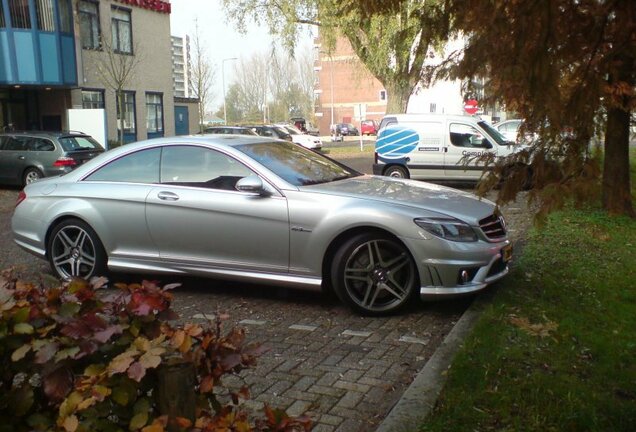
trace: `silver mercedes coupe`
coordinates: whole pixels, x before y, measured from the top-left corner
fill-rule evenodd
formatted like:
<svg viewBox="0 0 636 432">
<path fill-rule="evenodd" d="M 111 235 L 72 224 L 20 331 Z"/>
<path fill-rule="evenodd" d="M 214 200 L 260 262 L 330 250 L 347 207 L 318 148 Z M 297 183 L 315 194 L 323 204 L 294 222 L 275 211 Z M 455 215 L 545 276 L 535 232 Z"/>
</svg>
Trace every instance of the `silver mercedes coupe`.
<svg viewBox="0 0 636 432">
<path fill-rule="evenodd" d="M 362 314 L 376 315 L 395 312 L 417 296 L 427 298 L 476 292 L 507 274 L 512 251 L 504 220 L 493 203 L 454 189 L 416 181 L 365 175 L 318 153 L 289 142 L 260 137 L 226 135 L 160 138 L 123 146 L 100 155 L 67 174 L 31 183 L 20 193 L 12 221 L 15 242 L 29 252 L 48 260 L 54 273 L 62 279 L 87 278 L 110 271 L 194 275 L 314 289 L 333 289 L 342 301 Z"/>
</svg>

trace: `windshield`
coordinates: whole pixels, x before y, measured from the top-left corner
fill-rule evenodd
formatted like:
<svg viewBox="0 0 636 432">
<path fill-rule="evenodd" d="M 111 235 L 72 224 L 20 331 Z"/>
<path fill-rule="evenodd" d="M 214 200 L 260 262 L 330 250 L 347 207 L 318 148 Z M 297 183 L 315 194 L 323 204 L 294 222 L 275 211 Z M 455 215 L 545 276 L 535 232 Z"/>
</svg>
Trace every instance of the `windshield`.
<svg viewBox="0 0 636 432">
<path fill-rule="evenodd" d="M 301 135 L 302 133 L 302 132 L 293 126 L 286 125 L 285 128 L 291 135 Z"/>
<path fill-rule="evenodd" d="M 284 139 L 285 139 L 290 136 L 290 135 L 287 130 L 281 127 L 275 126 L 272 129 L 278 134 L 279 138 Z"/>
<path fill-rule="evenodd" d="M 297 186 L 304 186 L 325 183 L 353 177 L 360 176 L 360 173 L 299 145 L 287 142 L 275 142 L 237 145 L 236 148 L 252 158 L 292 185 Z"/>
<path fill-rule="evenodd" d="M 72 151 L 93 150 L 102 150 L 102 146 L 96 141 L 92 138 L 88 136 L 71 136 L 59 138 L 59 141 L 64 151 L 68 152 Z"/>
<path fill-rule="evenodd" d="M 481 121 L 477 124 L 488 133 L 491 137 L 495 139 L 496 143 L 499 145 L 508 145 L 509 141 L 496 129 L 488 123 L 484 121 Z"/>
</svg>

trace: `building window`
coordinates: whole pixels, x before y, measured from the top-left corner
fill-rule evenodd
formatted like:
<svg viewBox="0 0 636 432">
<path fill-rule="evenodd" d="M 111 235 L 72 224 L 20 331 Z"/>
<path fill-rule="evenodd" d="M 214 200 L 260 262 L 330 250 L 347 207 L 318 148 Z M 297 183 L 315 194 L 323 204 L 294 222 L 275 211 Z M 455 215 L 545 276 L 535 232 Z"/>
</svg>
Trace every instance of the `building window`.
<svg viewBox="0 0 636 432">
<path fill-rule="evenodd" d="M 104 98 L 104 90 L 82 90 L 82 101 L 84 109 L 105 109 Z"/>
<path fill-rule="evenodd" d="M 436 103 L 430 103 L 430 112 L 432 113 L 436 113 Z"/>
<path fill-rule="evenodd" d="M 4 11 L 3 4 L 4 3 L 0 2 L 0 28 L 4 28 L 5 26 Z"/>
<path fill-rule="evenodd" d="M 29 4 L 29 0 L 9 0 L 9 9 L 11 20 L 11 24 L 13 28 L 23 28 L 27 29 L 32 27 L 31 26 Z"/>
<path fill-rule="evenodd" d="M 118 53 L 128 54 L 132 54 L 132 35 L 131 12 L 127 10 L 116 7 L 112 7 L 111 27 L 112 37 L 112 46 L 114 51 Z"/>
<path fill-rule="evenodd" d="M 147 124 L 147 131 L 149 134 L 154 133 L 163 133 L 163 111 L 162 94 L 158 93 L 146 93 Z"/>
<path fill-rule="evenodd" d="M 121 128 L 120 120 L 123 118 L 123 130 L 125 134 L 136 134 L 135 115 L 135 93 L 130 91 L 123 91 L 123 105 L 120 109 L 119 96 L 117 99 L 117 127 L 119 131 Z M 123 107 L 123 116 L 120 111 Z"/>
<path fill-rule="evenodd" d="M 35 4 L 36 8 L 37 23 L 37 27 L 39 30 L 52 32 L 55 31 L 55 16 L 53 6 L 53 0 L 36 0 Z"/>
<path fill-rule="evenodd" d="M 386 90 L 380 90 L 379 95 L 379 100 L 382 101 L 386 101 L 387 99 L 387 95 Z"/>
<path fill-rule="evenodd" d="M 100 35 L 99 12 L 99 4 L 91 1 L 81 0 L 78 5 L 79 11 L 80 30 L 82 46 L 85 49 L 100 49 Z"/>
<path fill-rule="evenodd" d="M 60 31 L 64 33 L 73 34 L 73 19 L 72 0 L 59 0 L 58 6 L 59 10 L 60 20 Z"/>
</svg>

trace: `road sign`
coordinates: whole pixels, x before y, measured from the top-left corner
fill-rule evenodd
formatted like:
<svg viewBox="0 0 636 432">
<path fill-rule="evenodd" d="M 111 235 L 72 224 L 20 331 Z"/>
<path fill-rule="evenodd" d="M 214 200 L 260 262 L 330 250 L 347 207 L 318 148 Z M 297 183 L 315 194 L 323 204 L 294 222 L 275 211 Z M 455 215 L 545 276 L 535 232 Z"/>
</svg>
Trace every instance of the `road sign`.
<svg viewBox="0 0 636 432">
<path fill-rule="evenodd" d="M 366 104 L 359 103 L 354 105 L 354 116 L 356 120 L 361 121 L 365 120 L 366 116 L 367 104 Z"/>
<path fill-rule="evenodd" d="M 479 109 L 477 100 L 473 99 L 470 99 L 465 102 L 464 109 L 466 113 L 470 115 L 474 115 L 478 110 Z"/>
</svg>

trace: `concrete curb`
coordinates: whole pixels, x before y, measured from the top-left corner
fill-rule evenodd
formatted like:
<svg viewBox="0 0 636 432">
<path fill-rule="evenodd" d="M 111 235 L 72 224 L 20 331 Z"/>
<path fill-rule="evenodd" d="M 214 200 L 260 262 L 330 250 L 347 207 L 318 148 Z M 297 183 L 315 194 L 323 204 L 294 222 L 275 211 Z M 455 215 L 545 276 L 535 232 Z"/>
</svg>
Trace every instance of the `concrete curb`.
<svg viewBox="0 0 636 432">
<path fill-rule="evenodd" d="M 444 372 L 448 370 L 456 354 L 466 337 L 473 329 L 484 307 L 484 296 L 479 296 L 467 309 L 436 351 L 420 371 L 399 400 L 376 430 L 376 432 L 416 431 L 432 410 L 446 381 L 446 376 Z M 487 293 L 486 298 L 490 297 Z"/>
</svg>

